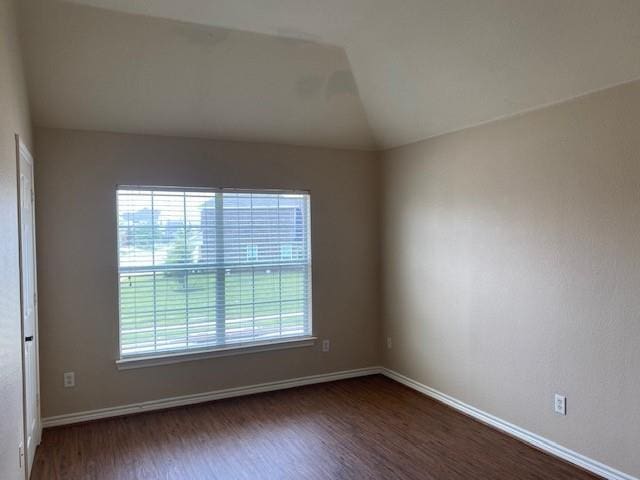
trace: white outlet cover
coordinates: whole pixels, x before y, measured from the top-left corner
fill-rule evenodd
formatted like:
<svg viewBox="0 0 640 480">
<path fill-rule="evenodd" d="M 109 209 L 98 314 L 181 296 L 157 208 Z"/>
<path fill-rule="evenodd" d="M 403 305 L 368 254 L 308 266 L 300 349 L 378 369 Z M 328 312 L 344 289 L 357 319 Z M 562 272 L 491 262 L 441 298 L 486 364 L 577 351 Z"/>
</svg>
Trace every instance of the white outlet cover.
<svg viewBox="0 0 640 480">
<path fill-rule="evenodd" d="M 322 341 L 322 351 L 324 352 L 328 352 L 330 349 L 330 341 L 327 339 Z"/>
<path fill-rule="evenodd" d="M 392 348 L 393 344 L 392 339 L 391 337 L 387 337 L 387 348 L 390 349 Z"/>
<path fill-rule="evenodd" d="M 75 385 L 75 373 L 73 372 L 65 372 L 63 376 L 64 380 L 64 386 L 65 388 L 74 387 Z"/>
<path fill-rule="evenodd" d="M 558 394 L 555 394 L 554 401 L 554 407 L 555 413 L 559 414 L 560 415 L 566 415 L 566 397 L 562 395 Z"/>
</svg>

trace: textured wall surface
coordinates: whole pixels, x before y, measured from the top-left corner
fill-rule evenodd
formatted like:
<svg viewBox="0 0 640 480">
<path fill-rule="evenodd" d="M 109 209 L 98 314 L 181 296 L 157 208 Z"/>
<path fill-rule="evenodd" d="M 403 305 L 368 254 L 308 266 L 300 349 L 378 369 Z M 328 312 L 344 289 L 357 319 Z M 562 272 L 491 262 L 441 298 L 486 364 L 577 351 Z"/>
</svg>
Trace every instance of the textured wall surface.
<svg viewBox="0 0 640 480">
<path fill-rule="evenodd" d="M 16 153 L 15 134 L 19 134 L 27 145 L 32 144 L 26 92 L 16 25 L 15 1 L 0 0 L 0 407 L 0 477 L 9 480 L 23 478 L 24 474 L 18 463 L 18 446 L 23 438 L 22 409 L 22 380 L 20 298 L 20 284 L 18 250 L 17 189 Z"/>
<path fill-rule="evenodd" d="M 158 137 L 37 129 L 38 170 L 36 175 L 39 264 L 40 328 L 42 337 L 41 356 L 43 416 L 48 416 L 335 371 L 375 365 L 378 359 L 378 248 L 377 157 L 374 153 Z M 313 275 L 313 312 L 314 334 L 331 340 L 331 352 L 322 354 L 319 346 L 227 357 L 125 371 L 116 370 L 118 321 L 115 192 L 116 184 L 133 184 L 301 189 L 311 190 Z M 64 371 L 76 371 L 76 388 L 63 389 L 62 378 Z"/>
<path fill-rule="evenodd" d="M 383 231 L 384 334 L 393 337 L 393 348 L 386 351 L 385 365 L 427 385 L 630 474 L 640 475 L 640 318 L 640 83 L 632 83 L 525 115 L 421 142 L 386 152 L 383 169 Z M 553 393 L 566 394 L 569 414 L 564 417 L 553 414 Z"/>
</svg>

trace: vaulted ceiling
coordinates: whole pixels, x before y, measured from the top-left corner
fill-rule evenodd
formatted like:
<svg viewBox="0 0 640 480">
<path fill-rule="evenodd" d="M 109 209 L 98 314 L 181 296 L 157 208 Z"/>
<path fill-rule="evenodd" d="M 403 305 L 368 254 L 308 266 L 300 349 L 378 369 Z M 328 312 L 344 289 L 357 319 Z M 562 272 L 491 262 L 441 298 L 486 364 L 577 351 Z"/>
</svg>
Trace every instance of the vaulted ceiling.
<svg viewBox="0 0 640 480">
<path fill-rule="evenodd" d="M 24 0 L 23 22 L 29 86 L 35 123 L 45 126 L 234 139 L 370 149 L 392 147 L 547 105 L 606 87 L 640 78 L 640 2 L 636 0 L 121 0 Z"/>
</svg>

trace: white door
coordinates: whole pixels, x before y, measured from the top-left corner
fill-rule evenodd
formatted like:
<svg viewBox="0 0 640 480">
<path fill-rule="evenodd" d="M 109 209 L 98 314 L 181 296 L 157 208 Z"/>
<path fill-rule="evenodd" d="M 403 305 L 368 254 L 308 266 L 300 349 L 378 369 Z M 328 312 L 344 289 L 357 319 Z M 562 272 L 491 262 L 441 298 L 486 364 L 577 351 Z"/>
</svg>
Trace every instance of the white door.
<svg viewBox="0 0 640 480">
<path fill-rule="evenodd" d="M 26 474 L 28 479 L 32 468 L 36 448 L 40 441 L 41 433 L 39 405 L 37 311 L 35 248 L 33 170 L 33 160 L 25 146 L 17 138 L 19 160 L 18 164 L 19 184 L 20 256 L 22 321 L 23 343 L 24 407 L 25 446 Z"/>
</svg>

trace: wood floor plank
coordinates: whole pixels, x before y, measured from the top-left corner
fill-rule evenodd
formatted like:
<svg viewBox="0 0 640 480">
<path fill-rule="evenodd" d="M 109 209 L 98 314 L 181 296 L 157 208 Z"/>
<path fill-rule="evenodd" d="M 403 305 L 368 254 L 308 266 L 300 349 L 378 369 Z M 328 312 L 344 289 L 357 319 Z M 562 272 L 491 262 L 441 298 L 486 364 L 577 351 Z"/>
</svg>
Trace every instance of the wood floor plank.
<svg viewBox="0 0 640 480">
<path fill-rule="evenodd" d="M 378 375 L 218 401 L 204 404 L 92 422 L 86 424 L 46 429 L 37 452 L 32 479 L 63 480 L 219 479 L 223 480 L 288 479 L 393 479 L 456 480 L 483 479 L 554 480 L 598 478 L 478 422 L 387 378 Z"/>
</svg>

